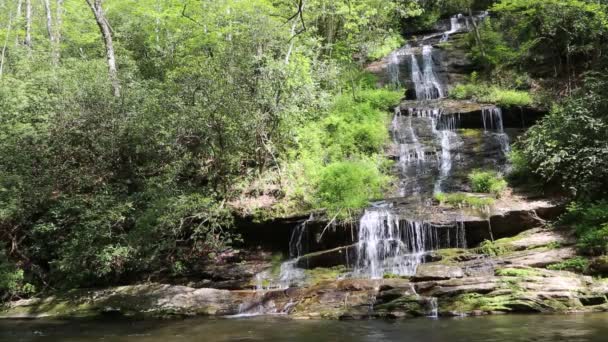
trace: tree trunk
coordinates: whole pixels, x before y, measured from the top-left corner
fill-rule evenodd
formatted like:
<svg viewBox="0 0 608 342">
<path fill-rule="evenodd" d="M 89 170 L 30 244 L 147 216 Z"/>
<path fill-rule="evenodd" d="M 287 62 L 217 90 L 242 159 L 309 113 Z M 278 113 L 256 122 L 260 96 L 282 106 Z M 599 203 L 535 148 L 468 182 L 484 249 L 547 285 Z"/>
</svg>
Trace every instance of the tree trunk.
<svg viewBox="0 0 608 342">
<path fill-rule="evenodd" d="M 46 22 L 46 26 L 48 35 L 51 42 L 51 44 L 54 40 L 54 35 L 52 27 L 52 17 L 51 13 L 50 0 L 43 0 L 44 8 L 45 6 Z"/>
<path fill-rule="evenodd" d="M 115 53 L 114 51 L 112 35 L 109 23 L 105 15 L 105 13 L 102 7 L 102 0 L 85 0 L 90 7 L 94 15 L 104 41 L 109 75 L 112 84 L 114 97 L 120 97 L 120 83 L 117 70 Z"/>
<path fill-rule="evenodd" d="M 9 19 L 7 27 L 5 39 L 0 58 L 0 79 L 1 77 L 2 79 L 5 60 L 6 51 L 12 26 L 13 17 L 11 12 L 9 15 Z"/>
<path fill-rule="evenodd" d="M 479 28 L 477 24 L 473 15 L 472 9 L 469 6 L 468 10 L 472 25 L 473 25 L 475 38 L 480 50 L 482 57 L 485 57 L 485 51 L 479 30 Z"/>
<path fill-rule="evenodd" d="M 52 15 L 51 10 L 50 0 L 43 0 L 44 5 L 45 9 L 46 19 L 46 26 L 51 46 L 52 64 L 56 66 L 58 62 L 56 50 L 57 50 L 56 43 L 55 33 L 53 29 Z"/>
<path fill-rule="evenodd" d="M 27 47 L 31 49 L 32 47 L 32 40 L 31 36 L 32 24 L 32 9 L 31 0 L 26 0 L 26 34 L 25 38 L 24 43 Z"/>
<path fill-rule="evenodd" d="M 21 18 L 22 12 L 22 4 L 23 0 L 18 0 L 17 4 L 17 8 L 15 20 L 17 23 L 16 25 L 18 26 Z M 16 35 L 15 42 L 15 46 L 19 46 L 21 42 L 20 43 L 20 38 L 18 32 L 18 30 Z"/>
<path fill-rule="evenodd" d="M 61 48 L 63 17 L 63 0 L 56 0 L 56 10 L 55 33 L 55 51 L 54 51 L 57 62 L 59 62 L 61 55 Z"/>
</svg>

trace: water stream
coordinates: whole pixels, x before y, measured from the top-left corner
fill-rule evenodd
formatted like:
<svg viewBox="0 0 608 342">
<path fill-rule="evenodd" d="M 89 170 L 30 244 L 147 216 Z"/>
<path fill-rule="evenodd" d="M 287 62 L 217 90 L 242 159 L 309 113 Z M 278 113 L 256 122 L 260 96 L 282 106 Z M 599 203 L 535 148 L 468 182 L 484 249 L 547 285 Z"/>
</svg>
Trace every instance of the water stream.
<svg viewBox="0 0 608 342">
<path fill-rule="evenodd" d="M 31 342 L 83 342 L 88 341 L 159 342 L 173 341 L 180 342 L 225 342 L 248 341 L 299 342 L 340 341 L 362 342 L 379 341 L 387 342 L 400 341 L 427 342 L 477 342 L 498 341 L 521 342 L 604 342 L 608 333 L 608 313 L 582 315 L 550 315 L 501 315 L 461 319 L 410 319 L 393 321 L 375 320 L 352 321 L 316 320 L 290 320 L 279 317 L 262 317 L 246 319 L 209 319 L 201 318 L 181 320 L 99 320 L 65 321 L 47 320 L 25 321 L 0 321 L 0 341 Z"/>
</svg>

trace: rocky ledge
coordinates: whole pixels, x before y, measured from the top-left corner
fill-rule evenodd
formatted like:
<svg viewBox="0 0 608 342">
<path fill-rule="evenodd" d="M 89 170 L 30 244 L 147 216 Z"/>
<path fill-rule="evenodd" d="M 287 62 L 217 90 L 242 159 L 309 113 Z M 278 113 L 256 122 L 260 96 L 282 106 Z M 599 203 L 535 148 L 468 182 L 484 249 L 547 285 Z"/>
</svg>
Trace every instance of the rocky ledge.
<svg viewBox="0 0 608 342">
<path fill-rule="evenodd" d="M 533 313 L 559 313 L 608 311 L 608 281 L 565 271 L 550 270 L 545 267 L 574 257 L 573 238 L 556 231 L 538 228 L 524 232 L 516 237 L 498 240 L 489 248 L 439 250 L 429 256 L 429 263 L 419 266 L 415 276 L 408 278 L 380 279 L 336 279 L 335 269 L 314 269 L 314 276 L 306 286 L 281 290 L 261 291 L 245 290 L 237 291 L 156 284 L 146 284 L 97 290 L 81 290 L 51 297 L 15 301 L 0 310 L 0 318 L 79 317 L 104 315 L 145 316 L 157 317 L 203 315 L 215 316 L 279 314 L 298 319 L 323 318 L 331 319 L 402 318 L 425 316 L 462 316 L 520 312 Z"/>
</svg>

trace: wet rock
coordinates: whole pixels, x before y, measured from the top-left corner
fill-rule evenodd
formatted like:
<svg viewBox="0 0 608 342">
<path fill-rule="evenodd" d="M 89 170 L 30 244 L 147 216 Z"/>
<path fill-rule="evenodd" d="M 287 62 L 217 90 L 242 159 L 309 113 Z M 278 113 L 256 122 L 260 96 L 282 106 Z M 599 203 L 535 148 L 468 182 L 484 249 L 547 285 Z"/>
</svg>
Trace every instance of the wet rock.
<svg viewBox="0 0 608 342">
<path fill-rule="evenodd" d="M 536 267 L 545 267 L 548 265 L 558 263 L 576 256 L 577 254 L 576 249 L 572 247 L 567 247 L 563 248 L 559 248 L 542 251 L 536 250 L 529 250 L 513 253 L 503 258 L 503 260 L 514 265 L 518 265 Z"/>
<path fill-rule="evenodd" d="M 397 298 L 389 302 L 375 306 L 375 310 L 379 316 L 390 317 L 420 317 L 428 314 L 428 299 L 422 298 L 416 295 L 406 295 Z"/>
<path fill-rule="evenodd" d="M 441 265 L 433 264 L 423 264 L 418 266 L 416 273 L 410 280 L 417 282 L 421 281 L 438 280 L 444 280 L 454 278 L 462 278 L 464 274 L 461 268 L 456 266 Z"/>
<path fill-rule="evenodd" d="M 537 248 L 545 246 L 569 246 L 575 244 L 576 240 L 571 233 L 541 228 L 535 228 L 510 239 L 506 244 L 510 245 L 515 250 L 521 250 Z"/>
<path fill-rule="evenodd" d="M 579 299 L 584 306 L 591 306 L 600 305 L 608 303 L 608 301 L 605 295 L 597 295 L 593 296 L 588 296 L 580 297 Z"/>
<path fill-rule="evenodd" d="M 608 256 L 600 256 L 602 257 L 597 257 L 592 259 L 590 265 L 589 264 L 590 271 L 594 274 L 602 275 L 607 276 L 608 274 Z"/>
<path fill-rule="evenodd" d="M 351 246 L 340 247 L 329 250 L 308 254 L 300 257 L 296 265 L 297 267 L 307 269 L 317 268 L 321 267 L 326 268 L 342 265 L 348 266 L 351 263 L 356 260 L 357 245 L 349 245 Z"/>
</svg>

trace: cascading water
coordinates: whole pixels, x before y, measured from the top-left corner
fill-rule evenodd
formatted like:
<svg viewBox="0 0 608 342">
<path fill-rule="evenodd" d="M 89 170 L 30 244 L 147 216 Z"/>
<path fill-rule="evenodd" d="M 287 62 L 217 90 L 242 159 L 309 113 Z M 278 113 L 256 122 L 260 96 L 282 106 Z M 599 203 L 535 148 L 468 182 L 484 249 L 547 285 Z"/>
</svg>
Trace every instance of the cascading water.
<svg viewBox="0 0 608 342">
<path fill-rule="evenodd" d="M 430 100 L 444 97 L 443 87 L 441 85 L 434 71 L 434 67 L 433 54 L 432 56 L 433 49 L 431 45 L 422 45 L 422 53 L 423 69 L 420 68 L 417 58 L 412 52 L 411 57 L 411 77 L 414 84 L 417 100 Z"/>
<path fill-rule="evenodd" d="M 278 277 L 273 277 L 268 270 L 260 273 L 255 276 L 256 280 L 256 290 L 261 291 L 272 289 L 284 289 L 303 281 L 306 276 L 305 272 L 296 266 L 300 258 L 306 251 L 306 236 L 308 224 L 315 219 L 312 213 L 309 218 L 296 226 L 291 235 L 289 245 L 289 259 L 281 264 Z"/>
<path fill-rule="evenodd" d="M 373 208 L 366 211 L 360 221 L 357 249 L 357 262 L 354 272 L 355 276 L 362 276 L 380 280 L 385 274 L 408 276 L 415 274 L 418 265 L 423 262 L 428 252 L 442 248 L 462 248 L 466 245 L 464 227 L 460 224 L 445 226 L 436 226 L 425 222 L 405 220 L 388 208 Z"/>
<path fill-rule="evenodd" d="M 493 134 L 498 142 L 500 146 L 502 152 L 506 155 L 510 150 L 510 140 L 508 136 L 504 131 L 503 116 L 501 108 L 496 106 L 488 106 L 482 108 L 482 119 L 485 132 L 491 131 L 495 132 Z"/>
<path fill-rule="evenodd" d="M 401 87 L 400 72 L 400 65 L 402 56 L 411 48 L 408 44 L 402 48 L 392 52 L 387 59 L 387 70 L 390 84 L 396 87 Z"/>
<path fill-rule="evenodd" d="M 443 191 L 443 183 L 449 178 L 452 168 L 452 141 L 457 138 L 456 130 L 459 117 L 454 115 L 447 116 L 441 115 L 436 118 L 440 120 L 439 124 L 436 124 L 434 120 L 432 125 L 438 125 L 440 129 L 433 127 L 433 131 L 440 142 L 441 148 L 441 152 L 439 160 L 439 176 L 435 184 L 434 189 L 435 194 L 439 193 Z"/>
<path fill-rule="evenodd" d="M 441 42 L 447 42 L 449 39 L 450 35 L 456 33 L 461 30 L 461 26 L 459 20 L 463 17 L 462 14 L 460 14 L 455 16 L 451 17 L 450 22 L 450 30 L 443 33 L 443 35 L 440 41 Z"/>
</svg>

